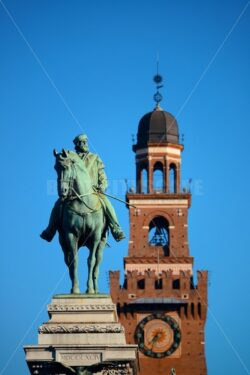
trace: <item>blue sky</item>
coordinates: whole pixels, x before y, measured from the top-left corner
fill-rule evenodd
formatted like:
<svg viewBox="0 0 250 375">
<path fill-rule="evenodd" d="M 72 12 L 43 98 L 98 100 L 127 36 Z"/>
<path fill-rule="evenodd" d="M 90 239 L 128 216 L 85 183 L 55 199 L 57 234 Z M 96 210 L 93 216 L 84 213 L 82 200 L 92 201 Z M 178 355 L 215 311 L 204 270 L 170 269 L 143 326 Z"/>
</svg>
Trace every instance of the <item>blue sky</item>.
<svg viewBox="0 0 250 375">
<path fill-rule="evenodd" d="M 153 76 L 156 70 L 156 54 L 160 56 L 160 71 L 164 78 L 162 107 L 176 116 L 184 139 L 182 174 L 183 183 L 192 177 L 193 202 L 189 214 L 189 238 L 191 255 L 195 257 L 195 269 L 208 269 L 210 273 L 209 310 L 206 331 L 206 351 L 209 374 L 250 374 L 249 341 L 249 239 L 249 141 L 250 37 L 250 1 L 174 1 L 152 0 L 34 1 L 0 0 L 0 36 L 1 50 L 0 89 L 1 172 L 1 229 L 2 267 L 0 275 L 1 289 L 1 334 L 3 346 L 1 350 L 0 374 L 27 374 L 22 345 L 37 342 L 37 327 L 47 319 L 46 306 L 53 294 L 68 291 L 70 286 L 61 251 L 56 239 L 50 246 L 39 238 L 39 234 L 46 224 L 50 210 L 56 198 L 53 147 L 72 149 L 72 140 L 79 133 L 86 132 L 89 137 L 91 151 L 99 154 L 105 163 L 110 185 L 109 191 L 122 199 L 125 193 L 125 177 L 134 184 L 135 168 L 131 137 L 136 134 L 139 119 L 154 107 L 152 97 L 154 93 Z M 109 270 L 122 269 L 124 257 L 127 253 L 127 240 L 117 244 L 110 238 L 111 249 L 106 249 L 101 271 L 101 283 L 104 291 L 108 291 L 107 274 Z M 128 238 L 129 232 L 128 212 L 122 204 L 114 202 L 121 223 Z M 80 255 L 81 286 L 84 290 L 86 276 L 86 250 L 82 249 Z"/>
</svg>

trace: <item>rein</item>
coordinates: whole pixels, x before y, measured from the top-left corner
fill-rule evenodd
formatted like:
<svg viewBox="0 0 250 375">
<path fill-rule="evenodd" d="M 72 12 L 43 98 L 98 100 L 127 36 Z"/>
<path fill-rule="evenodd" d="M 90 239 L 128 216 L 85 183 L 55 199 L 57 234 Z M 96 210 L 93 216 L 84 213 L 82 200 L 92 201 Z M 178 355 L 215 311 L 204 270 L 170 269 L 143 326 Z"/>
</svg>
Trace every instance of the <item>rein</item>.
<svg viewBox="0 0 250 375">
<path fill-rule="evenodd" d="M 96 194 L 99 198 L 99 195 L 95 192 L 91 192 L 79 195 L 76 190 L 75 190 L 72 185 L 71 190 L 75 193 L 77 198 L 89 209 L 92 211 L 88 213 L 90 213 L 95 212 L 101 209 L 102 206 L 100 202 L 100 199 L 99 199 L 95 208 L 93 208 L 89 207 L 86 203 L 82 198 L 82 197 L 94 194 L 95 196 Z M 98 207 L 97 209 L 99 203 L 100 205 L 99 209 Z"/>
<path fill-rule="evenodd" d="M 75 195 L 76 196 L 71 196 L 73 195 L 69 194 L 69 199 L 73 200 L 74 199 L 76 198 L 80 200 L 90 211 L 91 212 L 81 212 L 70 207 L 68 208 L 73 212 L 74 212 L 79 215 L 82 216 L 93 213 L 99 211 L 102 207 L 101 200 L 98 193 L 94 191 L 93 192 L 89 192 L 84 194 L 80 194 L 74 189 L 73 184 L 77 174 L 76 171 L 75 166 L 73 163 L 71 164 L 73 172 L 68 181 L 69 183 L 69 192 L 71 193 L 72 191 Z M 93 195 L 91 194 L 97 195 L 99 199 L 98 200 L 96 207 L 93 208 L 88 206 L 87 204 L 82 198 L 89 195 Z M 99 208 L 98 206 L 99 204 Z"/>
</svg>

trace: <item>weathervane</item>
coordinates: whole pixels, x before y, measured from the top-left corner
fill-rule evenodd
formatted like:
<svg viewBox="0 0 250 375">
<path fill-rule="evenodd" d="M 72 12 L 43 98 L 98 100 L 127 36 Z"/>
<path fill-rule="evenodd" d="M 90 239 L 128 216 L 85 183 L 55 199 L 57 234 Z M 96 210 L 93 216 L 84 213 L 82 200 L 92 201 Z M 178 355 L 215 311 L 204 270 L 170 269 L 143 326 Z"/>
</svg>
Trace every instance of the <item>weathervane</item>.
<svg viewBox="0 0 250 375">
<path fill-rule="evenodd" d="M 158 73 L 159 65 L 159 59 L 157 56 L 157 73 L 153 78 L 153 79 L 156 84 L 156 90 L 157 90 L 153 97 L 153 98 L 156 103 L 156 108 L 160 108 L 160 106 L 159 104 L 162 100 L 162 94 L 158 91 L 164 86 L 161 84 L 163 81 L 163 80 L 162 76 Z"/>
</svg>

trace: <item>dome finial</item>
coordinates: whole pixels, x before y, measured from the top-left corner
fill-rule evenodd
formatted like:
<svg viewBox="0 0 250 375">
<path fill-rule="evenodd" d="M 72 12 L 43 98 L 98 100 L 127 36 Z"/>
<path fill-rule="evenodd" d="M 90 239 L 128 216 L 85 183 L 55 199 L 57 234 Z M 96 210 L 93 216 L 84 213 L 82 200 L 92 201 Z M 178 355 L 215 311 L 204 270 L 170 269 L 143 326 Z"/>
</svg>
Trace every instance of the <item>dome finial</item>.
<svg viewBox="0 0 250 375">
<path fill-rule="evenodd" d="M 157 73 L 153 78 L 154 81 L 156 85 L 156 92 L 153 97 L 153 98 L 156 103 L 156 108 L 154 109 L 161 109 L 160 104 L 160 103 L 162 100 L 162 94 L 158 91 L 164 86 L 161 83 L 163 82 L 163 78 L 162 77 L 159 73 L 159 54 L 157 54 Z"/>
</svg>

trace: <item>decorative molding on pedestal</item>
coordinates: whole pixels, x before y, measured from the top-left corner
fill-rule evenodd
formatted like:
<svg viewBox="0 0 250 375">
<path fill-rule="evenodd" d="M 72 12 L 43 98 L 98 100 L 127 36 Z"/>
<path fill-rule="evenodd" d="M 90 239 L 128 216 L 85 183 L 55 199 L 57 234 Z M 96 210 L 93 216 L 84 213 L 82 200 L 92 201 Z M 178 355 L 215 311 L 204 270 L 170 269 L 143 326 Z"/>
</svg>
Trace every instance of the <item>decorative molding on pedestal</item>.
<svg viewBox="0 0 250 375">
<path fill-rule="evenodd" d="M 106 305 L 92 305 L 94 304 L 86 305 L 65 305 L 55 304 L 52 304 L 48 305 L 48 312 L 65 311 L 80 311 L 78 312 L 87 311 L 91 311 L 104 310 L 113 311 L 115 306 L 114 304 Z"/>
<path fill-rule="evenodd" d="M 40 334 L 44 334 L 49 333 L 53 334 L 60 333 L 119 333 L 124 332 L 124 328 L 119 324 L 108 325 L 104 324 L 100 325 L 93 324 L 89 325 L 75 325 L 71 324 L 63 325 L 57 325 L 45 324 L 38 328 L 39 335 Z"/>
</svg>

